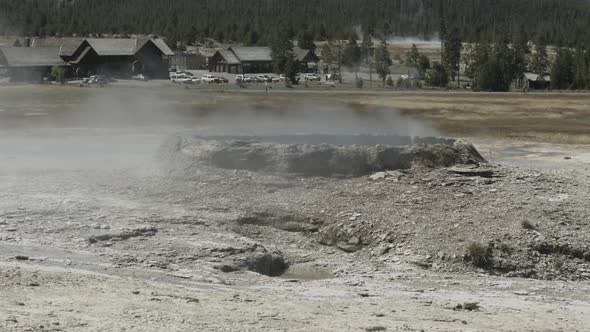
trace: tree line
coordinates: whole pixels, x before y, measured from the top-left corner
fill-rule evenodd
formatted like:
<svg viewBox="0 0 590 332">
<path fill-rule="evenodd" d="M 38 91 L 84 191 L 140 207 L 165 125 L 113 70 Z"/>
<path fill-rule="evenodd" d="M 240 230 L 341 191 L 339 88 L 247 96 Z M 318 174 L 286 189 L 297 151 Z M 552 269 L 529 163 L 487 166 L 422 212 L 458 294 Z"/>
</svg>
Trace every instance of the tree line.
<svg viewBox="0 0 590 332">
<path fill-rule="evenodd" d="M 278 27 L 284 27 L 292 40 L 306 34 L 316 40 L 347 39 L 351 33 L 376 35 L 381 31 L 387 31 L 391 36 L 430 39 L 439 37 L 441 11 L 446 20 L 449 32 L 456 29 L 464 41 L 475 42 L 484 40 L 492 41 L 507 35 L 516 35 L 522 28 L 527 35 L 545 39 L 546 43 L 573 47 L 581 44 L 590 45 L 590 2 L 584 0 L 357 0 L 157 0 L 0 0 L 0 35 L 13 34 L 32 36 L 57 36 L 115 34 L 153 34 L 186 44 L 214 39 L 221 42 L 232 42 L 250 45 L 269 45 L 275 36 Z"/>
<path fill-rule="evenodd" d="M 441 40 L 441 59 L 430 59 L 419 51 L 415 43 L 405 56 L 405 65 L 416 69 L 414 80 L 405 81 L 405 86 L 423 80 L 431 86 L 446 87 L 456 79 L 457 87 L 461 85 L 460 73 L 467 76 L 473 89 L 479 91 L 507 91 L 512 88 L 529 89 L 531 84 L 544 88 L 565 89 L 590 89 L 590 50 L 583 45 L 574 48 L 566 46 L 555 46 L 555 56 L 553 60 L 549 57 L 548 46 L 543 37 L 530 37 L 523 28 L 515 36 L 504 36 L 495 41 L 479 41 L 472 43 L 464 42 L 458 28 L 448 33 L 445 18 L 441 15 L 439 29 Z M 352 34 L 347 42 L 329 40 L 321 49 L 322 60 L 332 71 L 339 70 L 343 66 L 356 74 L 362 64 L 374 71 L 382 81 L 383 85 L 393 85 L 389 78 L 392 61 L 387 46 L 387 38 L 383 37 L 378 45 L 374 45 L 370 35 L 365 34 L 360 45 Z M 535 75 L 525 77 L 525 72 Z M 386 36 L 387 32 L 382 32 L 381 36 Z"/>
</svg>

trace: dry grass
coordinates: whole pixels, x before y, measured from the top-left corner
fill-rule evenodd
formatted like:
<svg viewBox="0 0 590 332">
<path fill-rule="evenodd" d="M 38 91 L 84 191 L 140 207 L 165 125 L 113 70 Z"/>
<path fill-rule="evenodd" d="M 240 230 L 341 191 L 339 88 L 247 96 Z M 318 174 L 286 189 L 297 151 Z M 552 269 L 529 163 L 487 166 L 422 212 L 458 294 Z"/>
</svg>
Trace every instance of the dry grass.
<svg viewBox="0 0 590 332">
<path fill-rule="evenodd" d="M 334 92 L 325 92 L 308 94 L 298 93 L 281 93 L 276 91 L 269 95 L 258 93 L 242 93 L 238 90 L 218 93 L 197 93 L 191 90 L 177 89 L 172 87 L 156 88 L 118 88 L 96 89 L 72 87 L 38 86 L 0 87 L 1 109 L 8 109 L 12 107 L 29 111 L 37 109 L 70 108 L 83 103 L 91 96 L 107 96 L 116 95 L 123 99 L 127 98 L 136 99 L 146 96 L 167 102 L 170 108 L 182 110 L 199 108 L 211 111 L 220 108 L 248 106 L 280 111 L 282 106 L 303 104 L 307 108 L 322 104 L 347 105 L 356 110 L 370 112 L 376 109 L 389 109 L 396 110 L 407 116 L 420 120 L 447 136 L 471 138 L 491 138 L 565 144 L 590 144 L 590 94 L 550 94 L 536 93 L 526 94 L 444 93 L 420 92 L 398 93 L 372 93 L 361 92 L 350 94 Z"/>
<path fill-rule="evenodd" d="M 414 93 L 388 97 L 375 95 L 362 97 L 356 96 L 347 97 L 350 103 L 358 103 L 366 106 L 391 107 L 400 110 L 403 114 L 423 120 L 446 135 L 469 137 L 488 137 L 565 144 L 590 144 L 590 94 L 530 94 L 526 95 L 512 94 L 458 93 Z"/>
</svg>

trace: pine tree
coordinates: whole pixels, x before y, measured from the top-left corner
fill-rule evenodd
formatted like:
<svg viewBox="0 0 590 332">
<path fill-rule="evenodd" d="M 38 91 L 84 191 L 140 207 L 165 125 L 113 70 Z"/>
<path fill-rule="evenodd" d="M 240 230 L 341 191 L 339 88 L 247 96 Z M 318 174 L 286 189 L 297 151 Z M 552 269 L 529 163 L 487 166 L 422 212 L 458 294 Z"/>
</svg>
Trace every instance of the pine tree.
<svg viewBox="0 0 590 332">
<path fill-rule="evenodd" d="M 577 46 L 575 53 L 575 64 L 574 87 L 577 89 L 585 89 L 590 87 L 590 70 L 589 53 L 581 46 Z"/>
<path fill-rule="evenodd" d="M 525 31 L 523 26 L 521 26 L 519 33 L 517 37 L 513 43 L 514 53 L 514 79 L 516 79 L 518 83 L 518 87 L 522 85 L 521 81 L 529 67 L 531 50 L 528 43 L 528 38 Z"/>
<path fill-rule="evenodd" d="M 385 86 L 386 80 L 388 76 L 391 72 L 390 67 L 392 64 L 391 55 L 383 41 L 375 50 L 374 55 L 374 62 L 377 74 L 382 81 L 384 88 Z"/>
<path fill-rule="evenodd" d="M 368 63 L 371 58 L 373 55 L 374 50 L 373 49 L 373 43 L 371 37 L 367 31 L 363 35 L 363 39 L 360 47 L 361 51 L 361 60 Z"/>
<path fill-rule="evenodd" d="M 333 42 L 329 41 L 323 45 L 321 49 L 321 57 L 324 63 L 331 69 L 332 65 L 337 62 L 336 59 L 336 54 L 334 54 L 334 47 Z"/>
<path fill-rule="evenodd" d="M 532 57 L 531 67 L 535 74 L 540 75 L 538 76 L 544 77 L 549 69 L 549 60 L 547 51 L 547 47 L 542 37 L 537 40 L 535 48 L 535 52 Z"/>
<path fill-rule="evenodd" d="M 310 31 L 305 30 L 307 31 L 302 32 L 299 39 L 298 40 L 298 47 L 308 50 L 315 51 L 316 47 L 315 42 L 314 44 L 313 36 Z"/>
<path fill-rule="evenodd" d="M 431 65 L 430 60 L 426 55 L 422 54 L 420 54 L 418 60 L 418 64 L 417 69 L 421 77 L 423 77 L 427 70 L 431 69 Z"/>
<path fill-rule="evenodd" d="M 251 30 L 249 33 L 248 38 L 247 45 L 252 46 L 254 46 L 258 44 L 259 38 L 258 32 L 255 30 Z"/>
<path fill-rule="evenodd" d="M 445 87 L 449 84 L 449 79 L 448 74 L 445 68 L 445 67 L 438 63 L 435 63 L 430 71 L 427 81 L 429 85 L 439 87 Z"/>
<path fill-rule="evenodd" d="M 358 73 L 361 61 L 361 50 L 357 43 L 355 36 L 351 36 L 343 52 L 342 57 L 342 64 L 347 67 L 352 71 L 353 71 L 355 75 L 355 79 L 359 78 L 358 77 Z"/>
<path fill-rule="evenodd" d="M 274 72 L 278 74 L 286 74 L 286 68 L 288 61 L 291 66 L 289 69 L 292 69 L 293 61 L 294 57 L 293 50 L 293 44 L 289 37 L 289 32 L 284 26 L 278 30 L 271 43 L 271 55 L 273 60 L 273 64 Z"/>
<path fill-rule="evenodd" d="M 407 52 L 406 57 L 406 65 L 410 67 L 418 68 L 418 65 L 420 54 L 415 44 L 412 44 L 412 46 L 411 50 Z"/>
<path fill-rule="evenodd" d="M 551 72 L 551 82 L 552 88 L 559 89 L 568 89 L 574 86 L 575 76 L 574 58 L 572 52 L 567 48 L 558 48 L 555 61 L 553 64 Z"/>
<path fill-rule="evenodd" d="M 444 49 L 444 65 L 447 69 L 451 76 L 453 81 L 456 77 L 459 79 L 460 62 L 461 58 L 462 42 L 461 38 L 459 34 L 459 30 L 454 28 L 447 38 Z"/>
</svg>

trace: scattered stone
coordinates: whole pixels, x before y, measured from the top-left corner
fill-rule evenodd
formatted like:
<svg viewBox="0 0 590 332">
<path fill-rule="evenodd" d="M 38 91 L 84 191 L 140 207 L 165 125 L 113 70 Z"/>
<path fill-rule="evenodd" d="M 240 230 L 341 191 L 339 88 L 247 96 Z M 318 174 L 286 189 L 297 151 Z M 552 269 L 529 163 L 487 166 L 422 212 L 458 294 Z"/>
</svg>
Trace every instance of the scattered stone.
<svg viewBox="0 0 590 332">
<path fill-rule="evenodd" d="M 366 332 L 371 332 L 386 331 L 387 329 L 386 327 L 382 326 L 373 326 L 371 327 L 364 328 Z"/>
<path fill-rule="evenodd" d="M 376 181 L 377 180 L 381 179 L 385 179 L 387 175 L 385 172 L 378 172 L 369 176 L 370 180 Z"/>
<path fill-rule="evenodd" d="M 493 177 L 494 173 L 494 169 L 488 167 L 472 166 L 454 166 L 446 169 L 451 173 L 457 174 L 465 176 Z"/>
<path fill-rule="evenodd" d="M 120 241 L 135 237 L 146 236 L 154 236 L 158 232 L 157 228 L 151 227 L 146 227 L 144 228 L 139 228 L 131 230 L 124 231 L 119 233 L 113 233 L 94 236 L 89 237 L 88 240 L 89 243 L 95 243 L 99 241 Z"/>
<path fill-rule="evenodd" d="M 351 253 L 358 251 L 362 249 L 362 246 L 360 245 L 349 244 L 343 241 L 337 243 L 337 247 L 343 251 Z"/>
<path fill-rule="evenodd" d="M 517 295 L 524 296 L 526 296 L 530 294 L 528 291 L 514 291 L 513 293 Z"/>
<path fill-rule="evenodd" d="M 24 255 L 18 255 L 14 257 L 15 260 L 24 261 L 30 260 L 29 259 L 29 257 Z"/>
<path fill-rule="evenodd" d="M 479 302 L 467 302 L 462 304 L 457 304 L 454 308 L 454 310 L 459 310 L 474 311 L 480 309 Z"/>
</svg>

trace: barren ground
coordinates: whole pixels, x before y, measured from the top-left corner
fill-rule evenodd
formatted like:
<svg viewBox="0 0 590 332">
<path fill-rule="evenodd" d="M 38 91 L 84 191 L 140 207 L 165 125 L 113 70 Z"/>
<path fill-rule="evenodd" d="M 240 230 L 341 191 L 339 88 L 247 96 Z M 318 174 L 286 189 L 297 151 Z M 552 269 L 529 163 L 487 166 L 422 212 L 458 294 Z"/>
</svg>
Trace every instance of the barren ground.
<svg viewBox="0 0 590 332">
<path fill-rule="evenodd" d="M 587 202 L 590 180 L 588 151 L 585 144 L 584 127 L 589 116 L 584 97 L 475 95 L 325 96 L 297 94 L 276 96 L 211 94 L 180 90 L 100 89 L 23 86 L 0 88 L 0 330 L 17 331 L 421 331 L 585 331 L 589 323 L 590 303 L 587 234 L 590 213 Z M 460 176 L 443 169 L 416 167 L 386 179 L 301 177 L 207 168 L 190 169 L 183 175 L 164 172 L 156 151 L 168 136 L 179 133 L 366 131 L 406 130 L 410 127 L 420 133 L 467 137 L 494 163 L 494 177 Z M 466 254 L 468 245 L 475 243 L 492 249 L 491 264 L 478 269 Z M 476 310 L 458 309 L 457 304 L 478 302 Z M 499 130 L 472 130 L 490 123 Z M 531 127 L 522 128 L 532 112 Z M 282 271 L 284 259 L 290 266 L 283 275 Z M 323 116 L 309 116 L 321 108 Z M 564 136 L 563 141 L 546 138 Z"/>
</svg>

